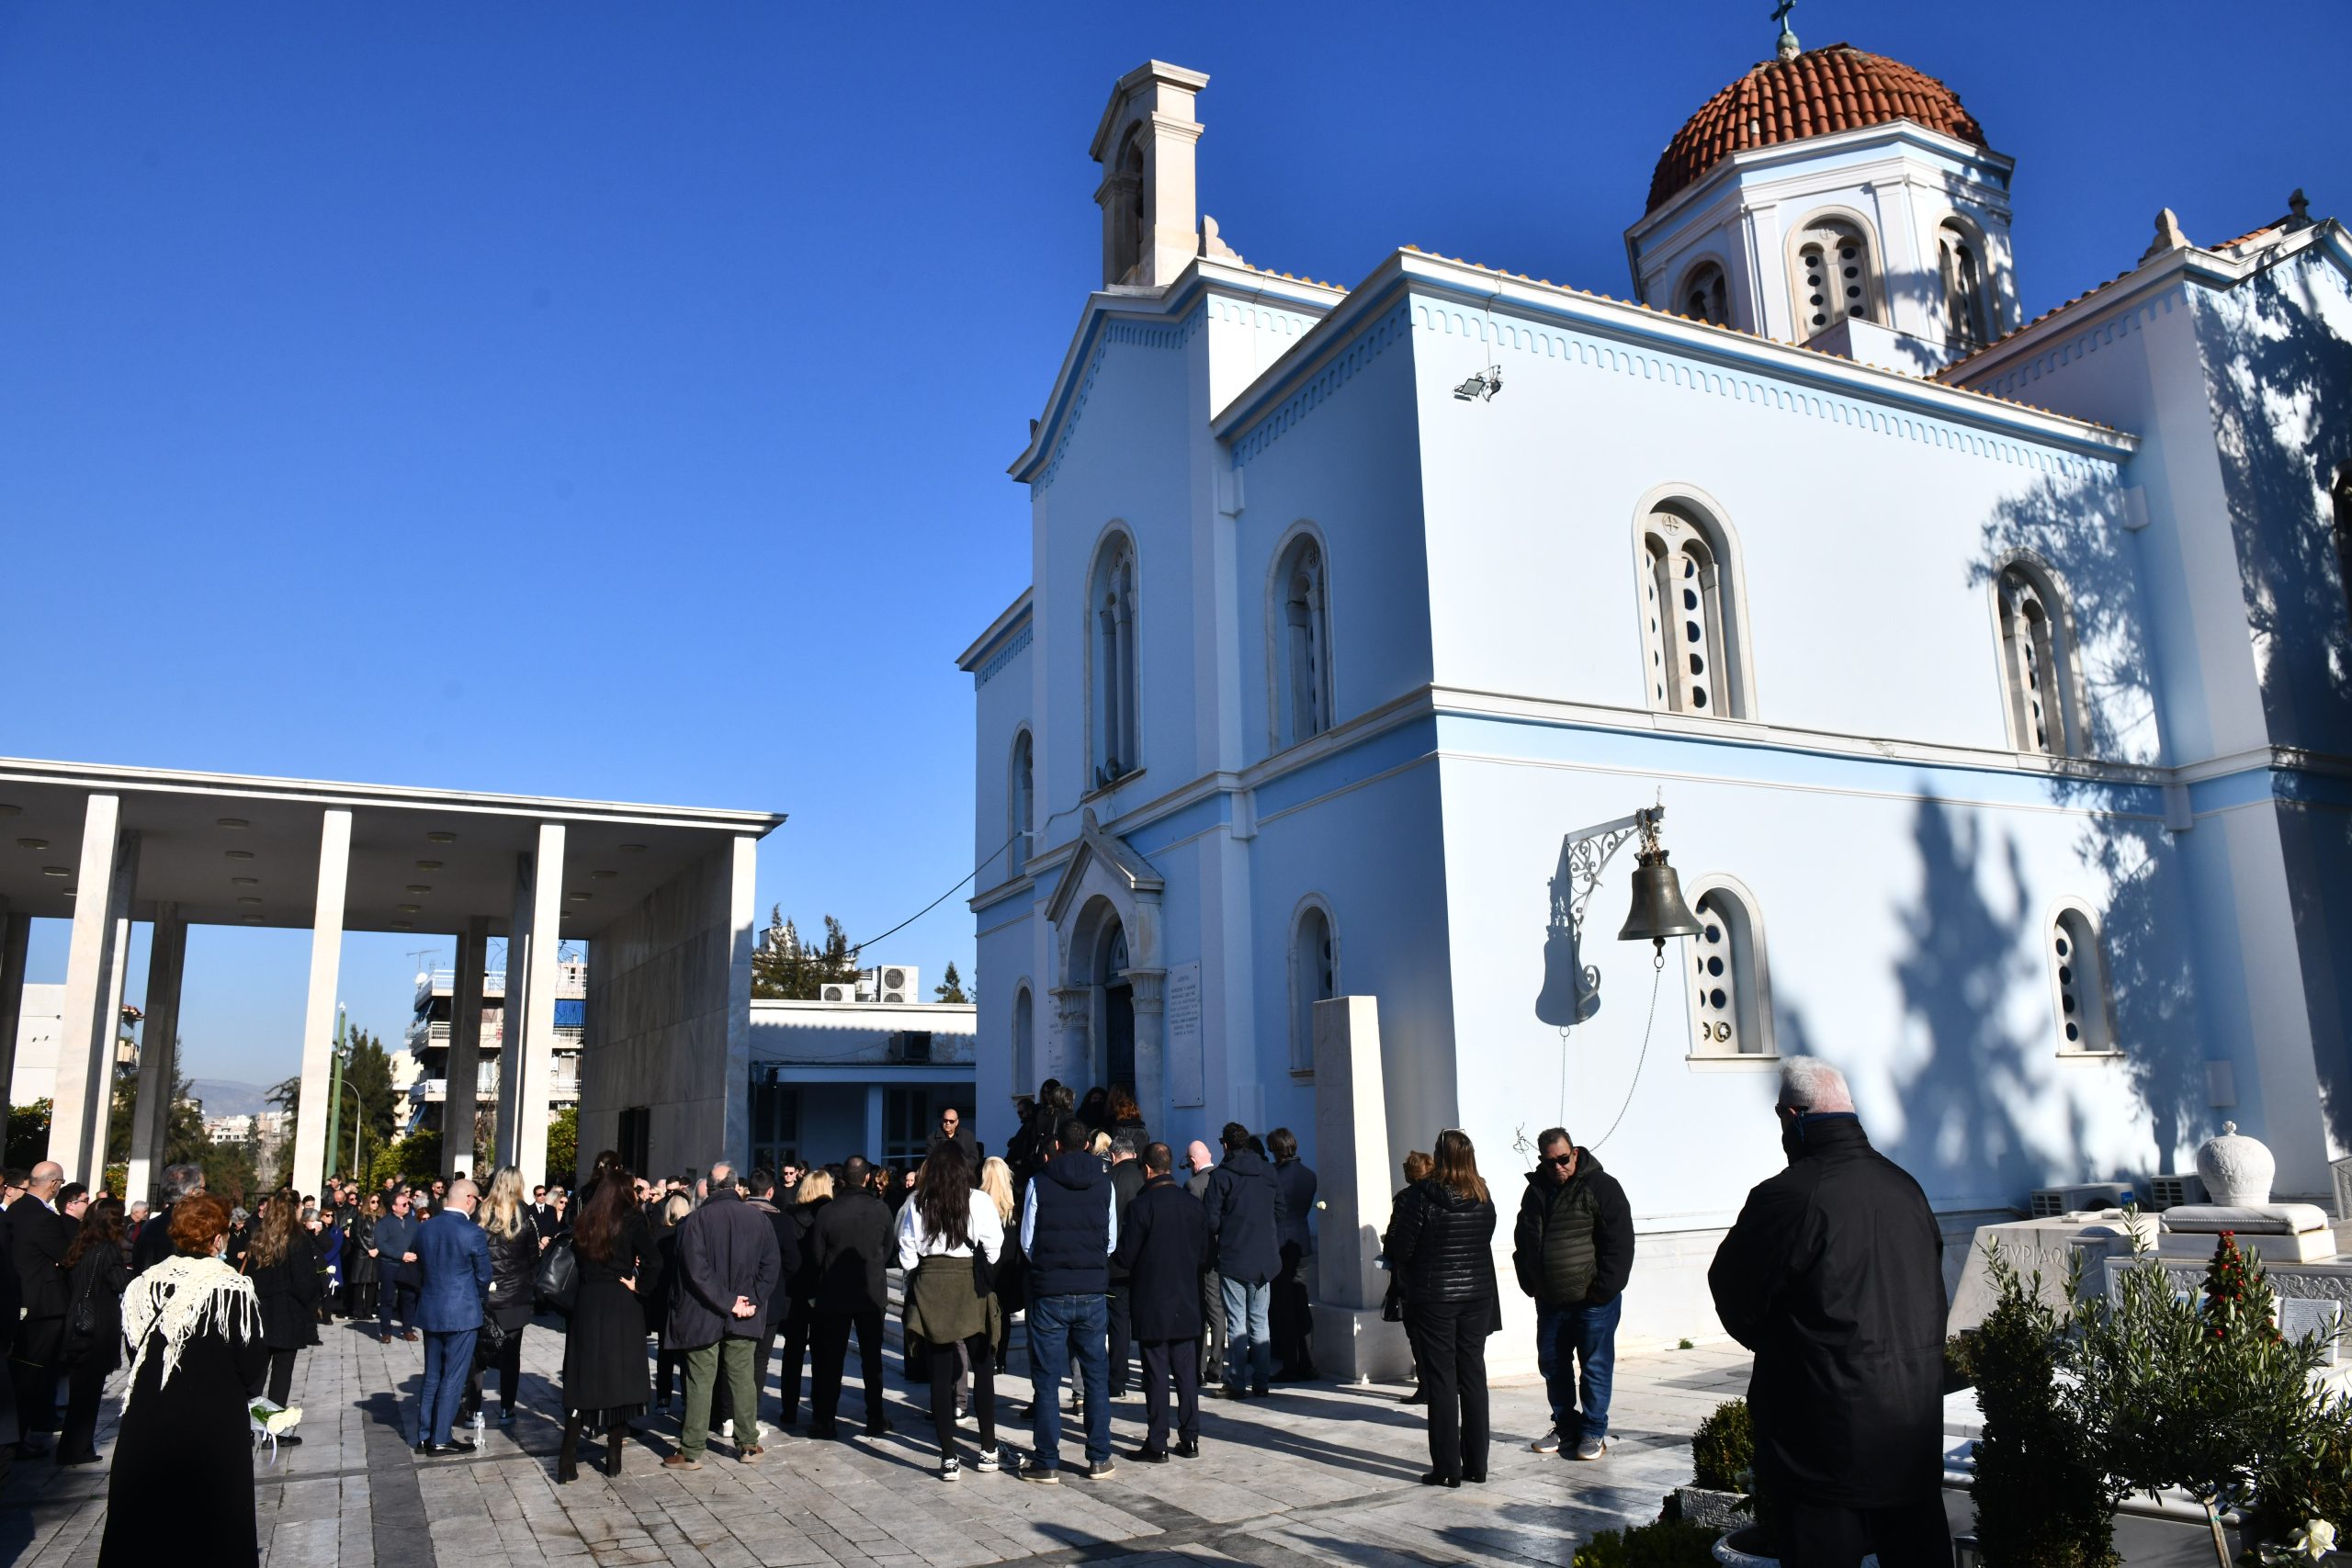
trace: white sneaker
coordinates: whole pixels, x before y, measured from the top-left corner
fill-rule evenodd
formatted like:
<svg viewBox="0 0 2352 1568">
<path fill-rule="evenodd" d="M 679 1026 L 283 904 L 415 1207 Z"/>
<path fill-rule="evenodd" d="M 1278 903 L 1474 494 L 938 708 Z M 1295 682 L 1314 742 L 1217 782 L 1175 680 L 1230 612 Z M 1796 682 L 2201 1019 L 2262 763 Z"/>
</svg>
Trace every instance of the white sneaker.
<svg viewBox="0 0 2352 1568">
<path fill-rule="evenodd" d="M 975 1467 L 980 1473 L 998 1473 L 1003 1466 L 999 1449 L 992 1447 L 980 1451 Z"/>
<path fill-rule="evenodd" d="M 1578 1442 L 1575 1450 L 1575 1458 L 1579 1461 L 1597 1461 L 1605 1456 L 1606 1445 L 1600 1438 L 1586 1438 Z"/>
<path fill-rule="evenodd" d="M 960 1474 L 960 1461 L 956 1456 L 951 1455 L 944 1458 L 940 1464 L 938 1474 L 941 1481 L 946 1483 L 953 1483 L 958 1481 Z"/>
</svg>

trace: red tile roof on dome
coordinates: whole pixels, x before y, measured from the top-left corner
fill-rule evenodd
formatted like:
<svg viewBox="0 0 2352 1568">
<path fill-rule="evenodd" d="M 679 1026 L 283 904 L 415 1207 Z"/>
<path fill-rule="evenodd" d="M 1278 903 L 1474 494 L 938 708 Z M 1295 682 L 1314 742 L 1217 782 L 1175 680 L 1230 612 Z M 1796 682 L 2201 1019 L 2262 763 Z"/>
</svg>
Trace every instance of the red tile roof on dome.
<svg viewBox="0 0 2352 1568">
<path fill-rule="evenodd" d="M 1646 210 L 1653 211 L 1734 152 L 1901 119 L 1982 146 L 1986 143 L 1981 128 L 1952 90 L 1939 81 L 1898 62 L 1860 51 L 1841 42 L 1781 60 L 1764 61 L 1716 94 L 1671 139 L 1655 168 Z"/>
</svg>

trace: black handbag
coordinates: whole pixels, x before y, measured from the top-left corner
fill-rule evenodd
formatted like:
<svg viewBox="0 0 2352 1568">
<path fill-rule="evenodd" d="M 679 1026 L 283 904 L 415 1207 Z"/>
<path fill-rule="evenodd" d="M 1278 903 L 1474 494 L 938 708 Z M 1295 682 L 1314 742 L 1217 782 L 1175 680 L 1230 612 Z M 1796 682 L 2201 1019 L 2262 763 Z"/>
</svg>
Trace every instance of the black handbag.
<svg viewBox="0 0 2352 1568">
<path fill-rule="evenodd" d="M 98 1310 L 91 1296 L 97 1272 L 94 1269 L 86 1271 L 82 1290 L 68 1315 L 67 1332 L 61 1352 L 61 1360 L 70 1366 L 86 1359 L 96 1347 L 101 1332 Z"/>
<path fill-rule="evenodd" d="M 579 1269 L 571 1235 L 560 1235 L 540 1258 L 533 1279 L 536 1303 L 543 1309 L 568 1315 L 575 1309 L 579 1286 Z"/>
</svg>

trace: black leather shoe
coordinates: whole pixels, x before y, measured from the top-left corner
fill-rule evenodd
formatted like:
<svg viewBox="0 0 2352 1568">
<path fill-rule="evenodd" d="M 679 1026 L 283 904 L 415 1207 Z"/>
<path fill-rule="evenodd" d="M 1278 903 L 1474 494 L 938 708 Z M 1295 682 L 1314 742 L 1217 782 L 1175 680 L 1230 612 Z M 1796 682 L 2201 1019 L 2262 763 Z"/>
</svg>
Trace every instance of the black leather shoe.
<svg viewBox="0 0 2352 1568">
<path fill-rule="evenodd" d="M 1132 1461 L 1150 1464 L 1159 1464 L 1167 1462 L 1170 1456 L 1166 1450 L 1141 1446 L 1128 1453 L 1127 1457 Z"/>
<path fill-rule="evenodd" d="M 434 1445 L 430 1451 L 430 1457 L 449 1457 L 473 1454 L 477 1448 L 471 1441 L 454 1440 Z"/>
<path fill-rule="evenodd" d="M 1176 1457 L 1188 1460 L 1199 1459 L 1201 1451 L 1196 1439 L 1181 1439 L 1172 1451 Z"/>
<path fill-rule="evenodd" d="M 1465 1483 L 1476 1484 L 1483 1484 L 1487 1483 L 1488 1477 L 1485 1472 L 1465 1470 L 1463 1479 Z"/>
<path fill-rule="evenodd" d="M 419 1442 L 413 1446 L 413 1451 L 416 1456 L 423 1457 L 429 1456 L 433 1450 L 431 1445 L 424 1442 Z"/>
<path fill-rule="evenodd" d="M 1420 1479 L 1422 1485 L 1438 1486 L 1458 1489 L 1462 1483 L 1461 1478 L 1444 1476 L 1433 1472 L 1425 1473 Z"/>
</svg>

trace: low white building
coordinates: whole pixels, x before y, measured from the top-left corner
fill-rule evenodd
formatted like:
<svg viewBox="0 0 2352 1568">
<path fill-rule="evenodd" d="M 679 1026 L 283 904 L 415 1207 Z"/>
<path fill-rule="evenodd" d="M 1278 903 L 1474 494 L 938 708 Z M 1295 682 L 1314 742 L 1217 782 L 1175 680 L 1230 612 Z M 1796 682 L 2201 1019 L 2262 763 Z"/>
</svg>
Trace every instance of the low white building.
<svg viewBox="0 0 2352 1568">
<path fill-rule="evenodd" d="M 1244 263 L 1194 200 L 1200 73 L 1152 61 L 1118 82 L 1095 134 L 1104 266 L 1012 474 L 1030 491 L 1032 585 L 975 641 L 979 1134 L 1001 1143 L 1013 1099 L 1043 1079 L 1132 1086 L 1157 1135 L 1289 1124 L 1324 1176 L 1324 1291 L 1340 1329 L 1377 1335 L 1372 1248 L 1404 1153 L 1463 1126 L 1510 1206 L 1535 1133 L 1561 1121 L 1624 1182 L 1642 1234 L 1624 1329 L 1636 1341 L 1717 1333 L 1702 1272 L 1747 1190 L 1783 1163 L 1770 1110 L 1780 1056 L 1811 1052 L 1847 1069 L 1872 1139 L 1916 1176 L 1954 1235 L 2053 1184 L 2177 1172 L 2226 1115 L 2269 1143 L 2283 1193 L 2324 1193 L 2352 1145 L 2352 246 L 2342 225 L 2292 211 L 2231 241 L 2195 244 L 2165 216 L 2126 275 L 2030 323 L 2019 321 L 2007 155 L 1942 82 L 1845 44 L 1806 52 L 1788 37 L 1670 136 L 1628 248 L 1637 302 L 1404 248 L 1344 289 Z M 1578 953 L 1562 938 L 1563 837 L 1664 802 L 1666 845 L 1703 931 L 1653 952 L 1616 942 L 1633 852 L 1609 867 Z M 1559 1022 L 1587 964 L 1601 1008 L 1565 1035 Z"/>
<path fill-rule="evenodd" d="M 771 1169 L 786 1156 L 818 1165 L 836 1163 L 852 1155 L 909 1166 L 922 1159 L 943 1108 L 953 1105 L 967 1118 L 972 1117 L 977 1010 L 970 1004 L 753 999 L 751 1005 L 751 1162 Z"/>
</svg>

